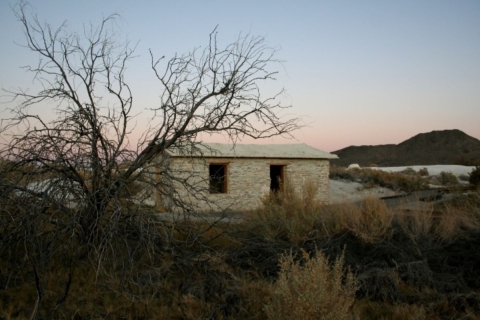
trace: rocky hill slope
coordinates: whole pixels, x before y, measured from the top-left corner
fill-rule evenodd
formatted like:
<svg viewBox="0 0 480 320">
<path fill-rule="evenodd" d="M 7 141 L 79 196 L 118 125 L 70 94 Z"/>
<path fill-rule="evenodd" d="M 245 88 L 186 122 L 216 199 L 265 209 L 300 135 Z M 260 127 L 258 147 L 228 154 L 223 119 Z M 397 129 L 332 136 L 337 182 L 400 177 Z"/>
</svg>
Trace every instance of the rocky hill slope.
<svg viewBox="0 0 480 320">
<path fill-rule="evenodd" d="M 468 165 L 480 165 L 480 140 L 470 136 L 459 130 L 444 130 L 419 134 L 397 145 L 391 144 L 387 145 L 367 146 L 352 146 L 332 152 L 338 155 L 340 159 L 332 161 L 332 164 L 344 166 L 354 163 L 358 163 L 362 166 L 369 166 L 373 164 L 380 166 L 400 166 L 423 165 L 455 164 Z"/>
</svg>

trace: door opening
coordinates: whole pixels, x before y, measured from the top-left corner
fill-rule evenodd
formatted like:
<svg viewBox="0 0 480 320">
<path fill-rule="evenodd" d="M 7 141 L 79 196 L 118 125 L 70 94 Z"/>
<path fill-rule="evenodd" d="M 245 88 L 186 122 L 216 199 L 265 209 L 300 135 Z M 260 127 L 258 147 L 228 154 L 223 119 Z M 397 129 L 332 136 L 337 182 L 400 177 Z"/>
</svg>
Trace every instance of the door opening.
<svg viewBox="0 0 480 320">
<path fill-rule="evenodd" d="M 270 190 L 276 192 L 283 191 L 284 177 L 284 165 L 270 165 Z"/>
</svg>

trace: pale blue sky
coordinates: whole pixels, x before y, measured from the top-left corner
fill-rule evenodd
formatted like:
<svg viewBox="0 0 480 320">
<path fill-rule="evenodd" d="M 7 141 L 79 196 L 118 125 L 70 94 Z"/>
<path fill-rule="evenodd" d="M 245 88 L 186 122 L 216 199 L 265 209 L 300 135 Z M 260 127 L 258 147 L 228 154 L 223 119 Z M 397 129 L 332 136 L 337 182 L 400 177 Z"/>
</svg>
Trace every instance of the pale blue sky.
<svg viewBox="0 0 480 320">
<path fill-rule="evenodd" d="M 352 145 L 398 143 L 422 132 L 456 128 L 480 139 L 480 1 L 244 1 L 103 1 L 31 0 L 41 20 L 46 20 L 56 27 L 66 19 L 72 28 L 78 30 L 84 22 L 97 23 L 102 17 L 117 12 L 124 18 L 120 25 L 123 36 L 134 42 L 140 41 L 136 51 L 138 57 L 130 66 L 128 76 L 133 87 L 139 111 L 152 106 L 157 102 L 158 90 L 149 66 L 149 48 L 158 56 L 170 57 L 175 53 L 183 53 L 207 43 L 209 33 L 218 25 L 219 37 L 225 43 L 231 42 L 241 32 L 265 37 L 270 45 L 281 47 L 278 57 L 286 62 L 275 86 L 286 89 L 288 94 L 284 102 L 294 105 L 289 113 L 304 117 L 309 126 L 294 134 L 297 140 L 327 151 L 332 151 Z M 37 57 L 13 43 L 24 41 L 21 28 L 9 7 L 14 1 L 0 0 L 0 85 L 6 88 L 31 86 L 31 77 L 18 67 L 35 61 Z M 281 142 L 277 139 L 264 142 Z M 9 105 L 0 105 L 3 110 Z"/>
</svg>

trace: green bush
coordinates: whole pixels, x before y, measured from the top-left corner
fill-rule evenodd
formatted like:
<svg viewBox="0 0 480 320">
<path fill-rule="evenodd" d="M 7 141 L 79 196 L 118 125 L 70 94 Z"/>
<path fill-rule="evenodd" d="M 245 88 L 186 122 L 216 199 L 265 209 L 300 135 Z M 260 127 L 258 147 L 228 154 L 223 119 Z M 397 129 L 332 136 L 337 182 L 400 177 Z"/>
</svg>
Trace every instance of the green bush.
<svg viewBox="0 0 480 320">
<path fill-rule="evenodd" d="M 421 176 L 426 177 L 424 176 L 429 176 L 429 173 L 427 168 L 423 168 L 419 170 L 418 173 Z"/>
<path fill-rule="evenodd" d="M 469 183 L 476 187 L 479 187 L 480 183 L 480 166 L 476 166 L 469 174 Z"/>
<path fill-rule="evenodd" d="M 458 179 L 453 173 L 449 172 L 442 171 L 439 175 L 439 178 L 442 185 L 454 185 L 459 183 L 459 181 Z"/>
<path fill-rule="evenodd" d="M 415 176 L 417 173 L 413 168 L 409 167 L 405 169 L 400 172 L 407 175 Z"/>
</svg>

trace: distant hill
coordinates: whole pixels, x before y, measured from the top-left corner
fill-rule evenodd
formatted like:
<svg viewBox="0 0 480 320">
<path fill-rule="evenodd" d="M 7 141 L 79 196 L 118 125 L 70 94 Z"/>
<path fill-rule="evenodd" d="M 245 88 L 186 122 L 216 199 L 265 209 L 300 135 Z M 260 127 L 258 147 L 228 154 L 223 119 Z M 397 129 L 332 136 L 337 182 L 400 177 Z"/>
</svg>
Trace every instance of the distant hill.
<svg viewBox="0 0 480 320">
<path fill-rule="evenodd" d="M 459 130 L 454 130 L 432 131 L 433 132 L 419 134 L 397 145 L 392 144 L 372 146 L 352 146 L 332 152 L 340 157 L 338 160 L 332 160 L 332 164 L 347 166 L 353 163 L 357 163 L 361 166 L 369 166 L 373 164 L 380 166 L 399 166 L 422 165 L 452 164 L 471 165 L 480 165 L 480 140 L 470 136 Z"/>
</svg>

